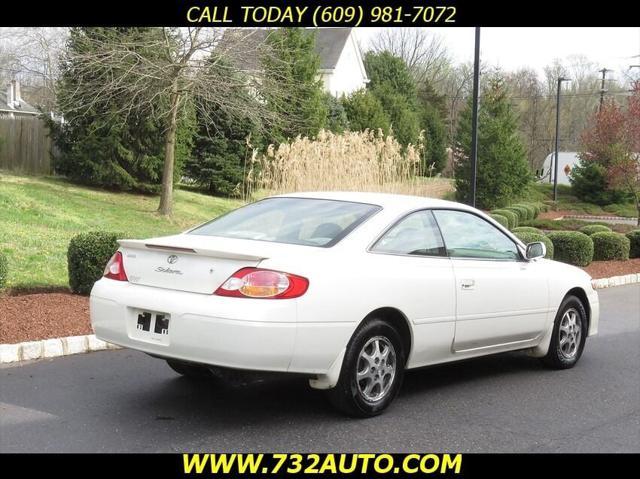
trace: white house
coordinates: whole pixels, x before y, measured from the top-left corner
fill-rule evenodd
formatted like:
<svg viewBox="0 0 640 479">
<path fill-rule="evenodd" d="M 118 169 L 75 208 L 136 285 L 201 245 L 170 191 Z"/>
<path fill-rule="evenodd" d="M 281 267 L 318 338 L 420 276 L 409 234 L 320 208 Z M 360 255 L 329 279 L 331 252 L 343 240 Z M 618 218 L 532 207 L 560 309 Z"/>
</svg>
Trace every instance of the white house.
<svg viewBox="0 0 640 479">
<path fill-rule="evenodd" d="M 320 60 L 319 74 L 325 90 L 335 96 L 347 95 L 365 87 L 369 80 L 366 73 L 361 52 L 352 28 L 330 28 L 308 29 L 309 32 L 316 32 L 315 48 Z M 242 29 L 241 32 L 230 30 L 231 35 L 240 35 L 245 43 L 249 42 L 262 43 L 273 30 L 261 29 Z M 255 51 L 248 47 L 242 55 L 242 67 L 250 70 L 259 68 L 259 59 Z M 233 40 L 226 46 L 233 49 Z"/>
<path fill-rule="evenodd" d="M 352 28 L 324 28 L 318 30 L 316 36 L 316 49 L 321 61 L 320 73 L 325 90 L 335 96 L 347 95 L 365 87 L 369 80 L 366 73 L 361 52 L 357 42 Z"/>
<path fill-rule="evenodd" d="M 7 85 L 5 90 L 0 89 L 0 117 L 7 117 L 11 118 L 20 117 L 37 117 L 40 113 L 37 109 L 28 103 L 22 98 L 20 84 L 17 80 L 13 80 Z"/>
</svg>

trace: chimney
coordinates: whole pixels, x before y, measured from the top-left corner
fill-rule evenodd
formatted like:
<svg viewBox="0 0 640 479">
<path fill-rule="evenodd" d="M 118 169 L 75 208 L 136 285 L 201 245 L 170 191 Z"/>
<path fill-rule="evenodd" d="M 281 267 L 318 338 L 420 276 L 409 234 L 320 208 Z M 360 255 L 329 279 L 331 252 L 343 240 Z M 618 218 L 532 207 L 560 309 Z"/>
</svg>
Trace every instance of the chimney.
<svg viewBox="0 0 640 479">
<path fill-rule="evenodd" d="M 7 106 L 12 109 L 14 108 L 14 98 L 13 94 L 14 90 L 13 88 L 13 84 L 12 82 L 8 84 L 7 92 L 7 96 L 6 103 L 7 101 Z"/>
<path fill-rule="evenodd" d="M 16 107 L 20 107 L 20 105 L 22 101 L 20 88 L 20 84 L 18 80 L 12 80 L 13 92 L 13 99 L 15 103 Z"/>
</svg>

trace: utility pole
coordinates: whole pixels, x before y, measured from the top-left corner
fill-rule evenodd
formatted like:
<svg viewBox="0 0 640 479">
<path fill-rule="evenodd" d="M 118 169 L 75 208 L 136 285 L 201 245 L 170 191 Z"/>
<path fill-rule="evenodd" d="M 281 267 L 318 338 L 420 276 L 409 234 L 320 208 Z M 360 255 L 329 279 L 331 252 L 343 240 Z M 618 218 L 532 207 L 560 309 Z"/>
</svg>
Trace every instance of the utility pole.
<svg viewBox="0 0 640 479">
<path fill-rule="evenodd" d="M 560 115 L 560 98 L 561 86 L 562 82 L 572 81 L 569 78 L 559 77 L 557 81 L 557 90 L 556 113 L 556 122 L 555 145 L 555 156 L 554 167 L 553 190 L 553 201 L 557 201 L 558 163 L 559 137 Z"/>
<path fill-rule="evenodd" d="M 473 88 L 472 119 L 472 131 L 471 154 L 471 204 L 474 208 L 476 205 L 476 192 L 477 170 L 477 154 L 478 132 L 478 110 L 479 88 L 480 62 L 480 27 L 475 27 L 475 44 L 474 65 Z"/>
<path fill-rule="evenodd" d="M 607 73 L 613 71 L 606 68 L 604 68 L 598 71 L 602 74 L 600 96 L 599 111 L 601 111 L 603 106 L 604 96 L 607 91 L 605 88 L 606 76 Z"/>
</svg>

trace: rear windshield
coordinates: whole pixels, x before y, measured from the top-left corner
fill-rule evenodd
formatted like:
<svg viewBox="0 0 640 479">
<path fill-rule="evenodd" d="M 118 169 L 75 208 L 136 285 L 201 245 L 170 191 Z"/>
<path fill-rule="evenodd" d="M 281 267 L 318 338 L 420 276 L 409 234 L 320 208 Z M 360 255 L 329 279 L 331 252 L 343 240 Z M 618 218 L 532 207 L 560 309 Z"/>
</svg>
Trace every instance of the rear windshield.
<svg viewBox="0 0 640 479">
<path fill-rule="evenodd" d="M 381 208 L 379 206 L 361 203 L 321 199 L 295 198 L 270 198 L 246 206 L 231 212 L 193 230 L 189 234 L 213 236 L 325 247 L 333 246 L 357 226 Z"/>
</svg>

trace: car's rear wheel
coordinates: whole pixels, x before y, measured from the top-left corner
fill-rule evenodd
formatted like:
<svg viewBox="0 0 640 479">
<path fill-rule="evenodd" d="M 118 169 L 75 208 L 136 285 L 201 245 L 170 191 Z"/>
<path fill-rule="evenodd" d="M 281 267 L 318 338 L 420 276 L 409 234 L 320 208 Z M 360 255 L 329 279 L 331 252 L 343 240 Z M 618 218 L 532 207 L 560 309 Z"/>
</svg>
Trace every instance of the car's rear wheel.
<svg viewBox="0 0 640 479">
<path fill-rule="evenodd" d="M 338 383 L 335 387 L 327 391 L 328 398 L 335 407 L 349 415 L 359 417 L 371 417 L 379 414 L 389 406 L 399 391 L 404 374 L 405 354 L 401 337 L 394 327 L 381 319 L 373 319 L 364 323 L 354 334 L 347 347 Z"/>
<path fill-rule="evenodd" d="M 554 369 L 567 369 L 572 367 L 577 363 L 583 352 L 587 334 L 587 315 L 583 304 L 576 296 L 567 296 L 562 303 L 555 318 L 554 327 L 548 351 L 545 357 L 542 358 L 543 362 L 548 366 Z"/>
<path fill-rule="evenodd" d="M 173 359 L 167 359 L 166 361 L 170 368 L 177 373 L 186 377 L 199 379 L 206 378 L 213 378 L 214 376 L 212 372 L 208 367 L 201 365 Z"/>
</svg>

